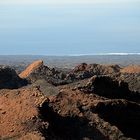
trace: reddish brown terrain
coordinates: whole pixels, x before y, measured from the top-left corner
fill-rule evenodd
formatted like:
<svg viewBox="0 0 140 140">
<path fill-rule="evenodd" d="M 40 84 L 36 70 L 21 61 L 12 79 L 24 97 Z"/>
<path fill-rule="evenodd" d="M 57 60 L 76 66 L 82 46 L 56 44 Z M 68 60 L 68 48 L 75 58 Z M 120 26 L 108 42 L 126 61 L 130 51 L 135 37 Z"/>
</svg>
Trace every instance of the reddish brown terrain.
<svg viewBox="0 0 140 140">
<path fill-rule="evenodd" d="M 39 128 L 42 124 L 40 120 L 35 117 L 39 116 L 38 108 L 44 100 L 45 99 L 40 92 L 40 91 L 35 88 L 31 89 L 30 88 L 28 89 L 9 90 L 1 90 L 1 94 L 2 94 L 0 99 L 1 105 L 0 111 L 1 113 L 1 135 L 5 136 L 6 137 L 20 137 L 20 136 L 35 130 Z"/>
<path fill-rule="evenodd" d="M 120 71 L 123 73 L 140 73 L 140 65 L 131 65 L 127 67 L 126 67 Z"/>
<path fill-rule="evenodd" d="M 109 65 L 89 64 L 83 63 L 79 65 L 72 70 L 65 71 L 48 67 L 44 65 L 42 61 L 36 61 L 18 76 L 11 68 L 6 69 L 3 67 L 0 68 L 0 88 L 0 139 L 5 140 L 127 140 L 140 139 L 140 72 L 136 70 L 132 72 L 133 67 L 121 68 L 117 65 Z"/>
</svg>

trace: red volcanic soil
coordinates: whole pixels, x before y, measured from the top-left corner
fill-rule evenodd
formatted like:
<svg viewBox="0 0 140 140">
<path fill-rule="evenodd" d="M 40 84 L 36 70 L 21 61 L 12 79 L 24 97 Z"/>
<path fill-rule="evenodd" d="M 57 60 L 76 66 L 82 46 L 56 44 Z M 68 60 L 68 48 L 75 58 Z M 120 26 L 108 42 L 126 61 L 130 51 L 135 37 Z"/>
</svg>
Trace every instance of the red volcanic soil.
<svg viewBox="0 0 140 140">
<path fill-rule="evenodd" d="M 126 67 L 121 70 L 122 73 L 140 73 L 140 66 L 136 65 L 131 65 L 127 67 Z"/>
<path fill-rule="evenodd" d="M 26 89 L 10 90 L 1 90 L 0 93 L 0 104 L 1 102 L 0 108 L 0 112 L 1 116 L 0 135 L 1 136 L 4 138 L 15 137 L 19 137 L 23 136 L 27 133 L 31 132 L 32 131 L 37 131 L 38 128 L 41 127 L 42 124 L 39 119 L 37 119 L 38 114 L 39 116 L 38 108 L 45 99 L 40 92 L 40 91 L 35 88 L 29 89 L 30 88 Z"/>
</svg>

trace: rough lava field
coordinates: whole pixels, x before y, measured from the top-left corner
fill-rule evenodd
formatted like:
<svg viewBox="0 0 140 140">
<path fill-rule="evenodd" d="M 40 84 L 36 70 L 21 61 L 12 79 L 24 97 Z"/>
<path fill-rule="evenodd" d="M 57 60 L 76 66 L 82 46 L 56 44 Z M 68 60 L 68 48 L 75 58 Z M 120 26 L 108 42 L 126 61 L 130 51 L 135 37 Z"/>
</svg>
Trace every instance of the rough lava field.
<svg viewBox="0 0 140 140">
<path fill-rule="evenodd" d="M 112 65 L 90 64 L 82 63 L 72 69 L 65 69 L 51 68 L 45 65 L 42 60 L 38 60 L 29 65 L 24 71 L 19 74 L 17 74 L 15 70 L 10 67 L 2 66 L 0 68 L 0 139 L 3 140 L 135 140 L 140 140 L 140 65 L 132 65 L 125 67 L 121 67 L 118 65 Z"/>
</svg>

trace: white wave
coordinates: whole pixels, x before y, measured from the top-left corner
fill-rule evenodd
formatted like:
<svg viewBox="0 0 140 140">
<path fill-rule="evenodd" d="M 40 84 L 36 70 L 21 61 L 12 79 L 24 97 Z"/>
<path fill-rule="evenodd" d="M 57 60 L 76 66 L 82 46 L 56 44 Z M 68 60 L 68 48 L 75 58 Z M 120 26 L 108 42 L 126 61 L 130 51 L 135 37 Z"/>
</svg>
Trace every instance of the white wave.
<svg viewBox="0 0 140 140">
<path fill-rule="evenodd" d="M 101 53 L 103 54 L 99 54 L 102 55 L 140 55 L 140 53 Z"/>
<path fill-rule="evenodd" d="M 87 53 L 89 54 L 71 54 L 67 56 L 86 56 L 99 55 L 140 55 L 140 53 L 90 53 L 92 54 Z"/>
</svg>

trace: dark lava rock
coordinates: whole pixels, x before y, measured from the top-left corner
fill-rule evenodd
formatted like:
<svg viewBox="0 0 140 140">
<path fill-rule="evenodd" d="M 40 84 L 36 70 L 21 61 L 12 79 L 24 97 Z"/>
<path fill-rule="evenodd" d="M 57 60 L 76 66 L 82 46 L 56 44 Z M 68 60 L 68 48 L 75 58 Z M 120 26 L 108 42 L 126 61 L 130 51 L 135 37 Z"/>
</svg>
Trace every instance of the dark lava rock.
<svg viewBox="0 0 140 140">
<path fill-rule="evenodd" d="M 111 124 L 116 126 L 128 137 L 132 137 L 138 140 L 139 138 L 140 140 L 140 135 L 139 133 L 140 129 L 139 125 L 140 127 L 140 105 L 132 102 L 130 102 L 123 100 L 116 100 L 112 101 L 114 100 L 110 101 L 106 101 L 98 103 L 98 106 L 97 104 L 96 109 L 94 108 L 93 110 L 103 119 Z"/>
<path fill-rule="evenodd" d="M 105 98 L 101 98 L 94 95 L 92 96 L 88 94 L 84 94 L 80 90 L 73 91 L 69 89 L 63 89 L 63 91 L 53 98 L 48 102 L 44 102 L 40 108 L 39 108 L 41 116 L 44 121 L 49 123 L 48 128 L 44 132 L 45 137 L 51 140 L 55 139 L 66 140 L 64 139 L 71 140 L 81 140 L 85 139 L 90 140 L 131 140 L 140 138 L 139 131 L 139 127 L 140 107 L 137 103 L 133 103 L 125 100 L 119 99 L 115 99 L 109 100 Z"/>
<path fill-rule="evenodd" d="M 15 70 L 12 69 L 8 67 L 2 66 L 0 68 L 0 89 L 15 89 L 26 85 L 27 84 L 26 80 L 24 80 L 20 78 L 19 77 L 15 71 Z"/>
<path fill-rule="evenodd" d="M 37 61 L 28 66 L 27 69 L 24 71 L 22 73 L 28 75 L 25 73 L 31 73 L 25 78 L 27 79 L 32 83 L 33 83 L 38 80 L 43 79 L 47 81 L 49 83 L 55 85 L 55 86 L 68 84 L 79 80 L 89 78 L 95 75 L 105 75 L 117 73 L 120 71 L 120 67 L 117 65 L 107 65 L 91 64 L 89 65 L 85 63 L 83 63 L 80 65 L 74 68 L 72 71 L 68 70 L 67 71 L 62 69 L 54 68 L 50 68 L 47 66 L 43 65 L 43 60 L 40 66 L 34 68 L 34 63 L 39 62 Z M 23 74 L 19 74 L 21 75 Z"/>
<path fill-rule="evenodd" d="M 121 74 L 120 77 L 117 78 L 120 79 L 126 82 L 127 83 L 128 83 L 129 88 L 131 91 L 138 92 L 140 93 L 140 73 L 129 73 L 131 74 L 127 73 L 123 73 L 125 74 Z"/>
<path fill-rule="evenodd" d="M 54 68 L 50 68 L 46 66 L 45 67 L 44 65 L 40 67 L 34 71 L 29 75 L 27 79 L 32 83 L 33 83 L 38 80 L 44 79 L 45 80 L 49 83 L 53 85 L 61 85 L 66 84 L 69 82 L 65 80 L 66 75 L 61 71 L 55 70 Z"/>
<path fill-rule="evenodd" d="M 129 88 L 129 87 L 128 83 L 123 81 L 124 80 L 118 80 L 114 78 L 112 78 L 108 76 L 93 76 L 92 79 L 91 77 L 83 87 L 81 83 L 81 88 L 80 85 L 76 88 L 84 92 L 89 93 L 93 93 L 106 98 L 113 99 L 126 99 L 132 101 L 139 102 L 140 104 L 140 93 L 136 91 L 135 93 L 135 91 L 131 91 Z"/>
<path fill-rule="evenodd" d="M 122 96 L 123 98 L 129 94 L 130 92 L 128 88 L 128 84 L 122 81 L 113 80 L 113 79 L 108 76 L 95 76 L 91 78 L 85 87 L 87 90 L 87 92 L 92 92 L 98 94 L 98 95 L 112 98 L 116 97 L 120 98 L 119 97 L 121 98 Z"/>
<path fill-rule="evenodd" d="M 111 75 L 115 73 L 119 73 L 120 71 L 120 67 L 117 65 L 107 65 L 93 64 L 89 64 L 89 65 L 85 63 L 83 63 L 77 66 L 68 74 L 67 79 L 69 78 L 72 79 L 77 79 L 79 80 L 89 78 L 95 75 Z"/>
</svg>

